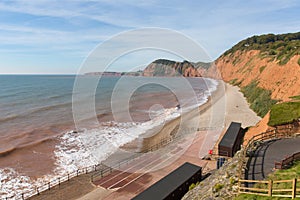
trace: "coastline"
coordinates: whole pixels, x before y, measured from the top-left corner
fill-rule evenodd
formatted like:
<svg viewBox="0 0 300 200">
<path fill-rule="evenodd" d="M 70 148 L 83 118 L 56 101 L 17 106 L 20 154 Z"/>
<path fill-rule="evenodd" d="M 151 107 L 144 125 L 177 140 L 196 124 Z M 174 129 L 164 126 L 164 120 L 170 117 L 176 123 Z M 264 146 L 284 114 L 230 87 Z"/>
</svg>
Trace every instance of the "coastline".
<svg viewBox="0 0 300 200">
<path fill-rule="evenodd" d="M 190 121 L 193 120 L 197 120 L 203 121 L 203 119 L 201 120 L 202 116 L 205 112 L 219 100 L 225 94 L 223 82 L 219 81 L 216 90 L 214 90 L 208 98 L 207 101 L 198 107 L 191 110 L 172 120 L 167 122 L 159 131 L 155 132 L 155 134 L 149 137 L 144 137 L 145 135 L 147 136 L 148 132 L 140 136 L 145 139 L 143 139 L 142 144 L 139 150 L 139 151 L 143 152 L 148 150 L 152 147 L 156 145 L 159 145 L 162 140 L 170 140 L 175 137 L 176 137 L 181 134 L 179 128 L 179 127 L 182 122 L 183 126 L 187 126 L 188 125 L 181 120 L 186 120 Z M 195 127 L 184 127 L 186 128 L 184 129 L 188 131 L 181 130 L 181 132 L 185 132 L 183 134 L 196 132 L 200 130 L 208 129 L 206 128 L 207 124 L 203 123 L 192 123 L 194 126 L 197 125 L 199 126 Z M 132 145 L 128 144 L 122 148 L 126 148 L 126 146 L 130 146 Z M 136 141 L 133 142 L 136 143 Z"/>
<path fill-rule="evenodd" d="M 199 150 L 200 145 L 206 144 L 206 139 L 207 137 L 211 139 L 211 143 L 204 145 L 203 150 L 204 154 L 208 153 L 206 148 L 210 148 L 215 145 L 221 136 L 229 125 L 231 121 L 241 122 L 243 127 L 255 125 L 260 118 L 250 109 L 248 103 L 240 92 L 238 87 L 227 84 L 222 81 L 219 81 L 218 88 L 212 94 L 208 101 L 202 105 L 197 110 L 198 113 L 200 111 L 200 119 L 198 127 L 199 129 L 195 130 L 197 138 L 186 152 L 185 154 L 181 156 L 178 160 L 167 167 L 149 174 L 147 176 L 153 177 L 143 184 L 143 188 L 148 187 L 179 166 L 182 162 L 191 162 L 202 166 L 206 169 L 203 171 L 209 171 L 216 168 L 215 162 L 211 161 L 209 162 L 201 160 L 201 156 Z M 103 199 L 108 198 L 121 199 L 121 197 L 127 197 L 131 198 L 136 195 L 130 191 L 126 191 L 122 190 L 117 192 L 114 190 L 108 189 L 98 186 L 93 185 L 90 180 L 86 180 L 85 185 L 90 186 L 90 192 L 88 192 L 84 195 L 78 191 L 78 194 L 73 194 L 72 199 L 78 199 L 82 200 L 89 199 Z M 167 123 L 164 128 L 160 130 L 157 134 L 149 138 L 142 143 L 143 147 L 145 148 L 154 144 L 158 144 L 161 138 L 167 137 L 172 135 L 172 131 L 176 130 L 176 126 L 181 122 L 179 117 Z M 134 150 L 137 144 L 137 140 L 123 146 L 121 149 Z M 189 112 L 184 115 L 191 120 L 199 119 L 199 118 L 195 117 L 196 112 Z M 122 151 L 113 155 L 115 158 L 124 159 Z M 72 183 L 76 185 L 67 187 L 78 187 L 78 190 L 82 187 L 82 183 Z M 64 192 L 60 190 L 60 194 L 68 199 L 68 192 Z M 47 192 L 46 190 L 45 195 L 36 196 L 31 199 L 39 199 L 43 196 L 44 198 Z M 54 191 L 50 190 L 52 194 L 55 194 L 55 188 Z M 111 159 L 112 163 L 117 160 Z M 213 119 L 212 115 L 217 115 Z M 71 183 L 65 183 L 68 185 Z"/>
</svg>

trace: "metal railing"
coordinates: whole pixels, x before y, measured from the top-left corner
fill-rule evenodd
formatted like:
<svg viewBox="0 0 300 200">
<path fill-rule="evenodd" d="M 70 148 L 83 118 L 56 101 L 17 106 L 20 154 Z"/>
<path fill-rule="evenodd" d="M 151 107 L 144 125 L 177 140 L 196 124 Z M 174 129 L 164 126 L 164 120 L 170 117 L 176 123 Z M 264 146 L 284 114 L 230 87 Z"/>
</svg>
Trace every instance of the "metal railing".
<svg viewBox="0 0 300 200">
<path fill-rule="evenodd" d="M 106 166 L 102 163 L 95 165 L 90 166 L 79 169 L 67 174 L 54 179 L 42 185 L 37 187 L 33 190 L 29 192 L 3 197 L 1 197 L 2 200 L 19 199 L 25 200 L 33 196 L 38 195 L 42 192 L 50 189 L 63 183 L 64 182 L 68 181 L 72 178 L 80 176 L 79 175 L 92 173 L 94 174 L 91 174 L 91 181 L 93 181 L 97 178 L 99 177 L 101 178 L 113 172 L 114 170 L 119 169 L 123 166 L 124 166 L 136 159 L 142 158 L 143 154 L 145 153 L 154 151 L 173 142 L 175 142 L 190 134 L 180 134 L 179 136 L 173 137 L 162 138 L 160 142 L 145 149 L 141 151 L 141 153 L 134 154 L 134 155 L 124 160 L 118 162 L 112 166 Z"/>
<path fill-rule="evenodd" d="M 63 176 L 61 176 L 50 181 L 42 185 L 37 187 L 33 190 L 32 191 L 20 194 L 18 194 L 10 196 L 2 197 L 3 200 L 16 199 L 21 199 L 23 200 L 31 197 L 35 195 L 39 195 L 42 192 L 48 190 L 63 183 L 64 182 L 68 181 L 72 178 L 80 176 L 78 175 L 86 174 L 90 173 L 94 171 L 97 171 L 100 166 L 101 165 L 94 165 L 92 166 L 91 166 L 76 170 Z"/>
</svg>

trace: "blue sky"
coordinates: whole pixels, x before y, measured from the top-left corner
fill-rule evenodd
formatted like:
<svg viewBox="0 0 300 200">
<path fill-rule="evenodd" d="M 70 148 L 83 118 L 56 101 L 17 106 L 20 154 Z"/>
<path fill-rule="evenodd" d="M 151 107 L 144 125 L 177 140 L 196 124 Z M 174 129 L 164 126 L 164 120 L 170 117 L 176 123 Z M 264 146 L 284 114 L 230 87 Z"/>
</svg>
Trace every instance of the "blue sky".
<svg viewBox="0 0 300 200">
<path fill-rule="evenodd" d="M 76 73 L 85 59 L 96 46 L 122 32 L 138 28 L 151 27 L 165 28 L 181 32 L 191 38 L 203 47 L 211 58 L 215 59 L 226 50 L 241 40 L 249 36 L 267 33 L 277 33 L 296 32 L 300 31 L 300 5 L 298 0 L 253 0 L 249 1 L 239 0 L 226 1 L 222 0 L 202 1 L 163 1 L 149 0 L 145 1 L 93 0 L 38 0 L 34 1 L 24 0 L 0 0 L 0 74 L 18 73 L 61 74 Z M 175 58 L 166 54 L 156 55 L 148 57 L 138 56 L 130 56 L 119 61 L 116 70 L 124 71 L 133 64 L 127 60 L 141 59 L 144 64 L 158 57 Z"/>
</svg>

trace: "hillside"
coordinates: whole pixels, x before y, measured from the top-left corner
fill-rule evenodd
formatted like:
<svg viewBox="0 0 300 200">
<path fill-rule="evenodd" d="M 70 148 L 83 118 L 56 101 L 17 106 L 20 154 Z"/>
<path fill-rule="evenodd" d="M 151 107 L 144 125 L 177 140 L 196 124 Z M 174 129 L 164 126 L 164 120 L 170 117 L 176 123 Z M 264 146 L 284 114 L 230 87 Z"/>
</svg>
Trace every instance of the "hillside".
<svg viewBox="0 0 300 200">
<path fill-rule="evenodd" d="M 193 77 L 200 77 L 201 75 L 196 68 L 202 66 L 200 67 L 207 68 L 205 64 L 197 63 L 192 63 L 187 61 L 179 62 L 163 59 L 158 59 L 151 63 L 145 68 L 143 72 L 143 76 L 166 76 L 171 77 L 176 76 Z"/>
<path fill-rule="evenodd" d="M 177 62 L 164 59 L 157 60 L 148 65 L 143 72 L 143 76 L 177 76 L 181 75 L 187 77 L 209 77 L 223 80 L 234 85 L 238 85 L 250 104 L 250 106 L 259 116 L 264 117 L 275 103 L 280 102 L 286 102 L 291 100 L 291 97 L 300 95 L 300 32 L 296 33 L 292 33 L 276 35 L 272 34 L 268 34 L 259 36 L 253 36 L 241 41 L 228 50 L 223 54 L 213 63 L 192 63 L 187 61 Z"/>
<path fill-rule="evenodd" d="M 223 80 L 244 87 L 252 83 L 257 83 L 257 87 L 271 91 L 271 98 L 284 101 L 289 101 L 291 96 L 296 96 L 300 94 L 300 32 L 297 33 L 276 35 L 270 34 L 250 37 L 240 42 L 227 51 L 216 60 L 215 64 L 217 67 Z"/>
</svg>

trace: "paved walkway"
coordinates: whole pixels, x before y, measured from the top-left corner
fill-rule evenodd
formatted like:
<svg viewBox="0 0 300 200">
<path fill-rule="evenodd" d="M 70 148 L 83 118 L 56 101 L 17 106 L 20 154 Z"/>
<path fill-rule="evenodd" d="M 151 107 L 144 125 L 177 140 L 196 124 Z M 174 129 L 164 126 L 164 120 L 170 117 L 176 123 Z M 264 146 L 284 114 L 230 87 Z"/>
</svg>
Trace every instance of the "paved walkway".
<svg viewBox="0 0 300 200">
<path fill-rule="evenodd" d="M 274 171 L 275 163 L 280 161 L 289 156 L 297 152 L 300 152 L 300 137 L 296 138 L 282 139 L 265 142 L 255 151 L 255 155 L 251 158 L 249 159 L 248 164 L 248 170 L 245 175 L 245 178 L 251 180 L 262 180 L 266 178 L 267 178 L 268 174 L 269 174 Z"/>
</svg>

